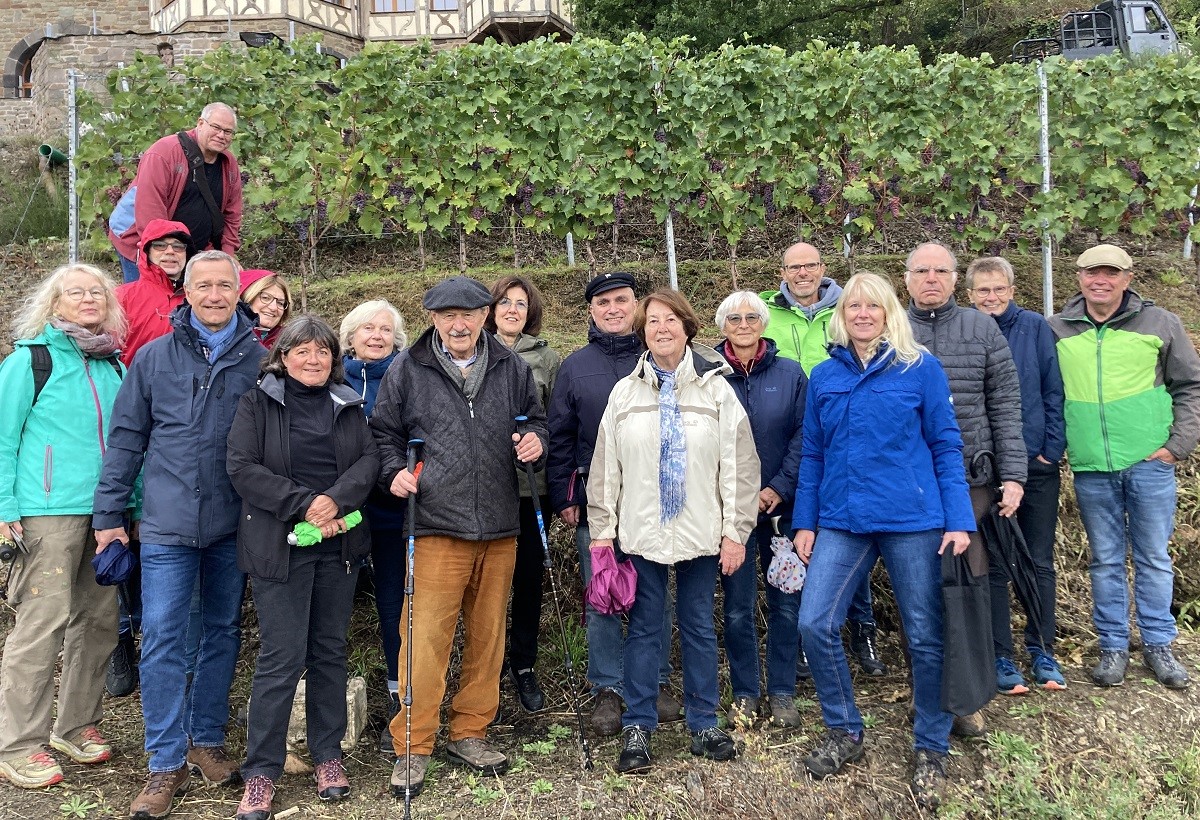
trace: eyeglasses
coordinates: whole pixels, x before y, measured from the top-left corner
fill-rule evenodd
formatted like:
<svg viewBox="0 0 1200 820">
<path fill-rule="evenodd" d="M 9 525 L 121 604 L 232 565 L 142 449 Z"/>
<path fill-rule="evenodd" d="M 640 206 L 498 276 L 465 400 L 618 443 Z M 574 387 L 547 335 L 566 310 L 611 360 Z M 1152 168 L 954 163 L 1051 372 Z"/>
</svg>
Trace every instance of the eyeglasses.
<svg viewBox="0 0 1200 820">
<path fill-rule="evenodd" d="M 259 302 L 264 307 L 269 307 L 273 304 L 278 304 L 281 310 L 287 310 L 289 306 L 289 301 L 285 298 L 275 296 L 264 292 L 259 294 L 254 301 Z"/>
<path fill-rule="evenodd" d="M 931 271 L 940 277 L 947 277 L 952 275 L 957 271 L 953 268 L 938 267 L 934 268 L 926 266 L 907 270 L 908 273 L 920 276 L 927 276 Z"/>
<path fill-rule="evenodd" d="M 518 310 L 524 311 L 528 309 L 528 303 L 523 300 L 518 300 L 514 301 L 507 298 L 501 298 L 497 304 L 499 308 L 505 308 L 514 307 Z"/>
<path fill-rule="evenodd" d="M 87 289 L 76 287 L 62 291 L 62 295 L 71 301 L 77 302 L 81 302 L 85 296 L 90 296 L 95 302 L 105 301 L 106 293 L 105 289 L 98 287 Z"/>
<path fill-rule="evenodd" d="M 758 313 L 749 313 L 744 315 L 740 314 L 731 314 L 726 317 L 726 323 L 734 325 L 740 325 L 744 323 L 751 326 L 759 324 L 763 319 Z"/>
<path fill-rule="evenodd" d="M 823 264 L 821 261 L 812 262 L 788 265 L 784 265 L 782 269 L 786 273 L 794 274 L 802 272 L 817 272 Z"/>
<path fill-rule="evenodd" d="M 149 246 L 151 250 L 159 251 L 170 250 L 176 252 L 185 252 L 187 247 L 184 243 L 176 241 L 169 241 L 157 240 L 151 242 Z"/>
<path fill-rule="evenodd" d="M 211 128 L 219 133 L 224 135 L 229 138 L 231 138 L 235 135 L 236 131 L 235 129 L 222 127 L 223 126 L 216 125 L 209 120 L 205 119 L 204 122 Z"/>
<path fill-rule="evenodd" d="M 972 291 L 981 298 L 987 298 L 992 295 L 1003 296 L 1012 290 L 1012 286 L 1003 285 L 1005 286 L 988 287 L 984 288 L 976 288 Z"/>
</svg>

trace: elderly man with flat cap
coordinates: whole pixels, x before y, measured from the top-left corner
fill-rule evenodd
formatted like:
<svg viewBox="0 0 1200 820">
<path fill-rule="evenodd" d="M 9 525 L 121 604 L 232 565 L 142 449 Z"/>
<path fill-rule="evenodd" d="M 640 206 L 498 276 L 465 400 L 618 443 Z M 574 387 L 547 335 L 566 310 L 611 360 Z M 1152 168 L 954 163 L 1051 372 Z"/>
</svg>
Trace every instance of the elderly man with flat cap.
<svg viewBox="0 0 1200 820">
<path fill-rule="evenodd" d="M 637 302 L 634 276 L 623 271 L 596 275 L 583 292 L 589 311 L 588 344 L 565 359 L 559 368 L 548 411 L 550 446 L 547 465 L 547 484 L 552 507 L 569 526 L 575 527 L 584 585 L 591 579 L 590 532 L 586 516 L 587 502 L 585 488 L 599 426 L 615 383 L 632 372 L 644 348 L 632 325 Z M 588 652 L 588 678 L 593 687 L 594 704 L 589 723 L 599 736 L 616 735 L 621 729 L 623 674 L 624 630 L 622 616 L 601 614 L 588 607 L 586 617 Z M 666 641 L 660 661 L 658 711 L 659 723 L 680 720 L 681 704 L 666 687 L 670 674 L 670 641 Z M 670 635 L 672 600 L 667 595 L 664 615 Z"/>
<path fill-rule="evenodd" d="M 1104 688 L 1122 684 L 1126 670 L 1130 637 L 1126 554 L 1132 550 L 1136 612 L 1144 663 L 1164 686 L 1176 689 L 1188 687 L 1189 675 L 1170 650 L 1178 631 L 1171 610 L 1174 574 L 1167 544 L 1173 531 L 1176 500 L 1175 463 L 1188 457 L 1200 439 L 1200 359 L 1178 316 L 1156 306 L 1132 290 L 1133 262 L 1127 253 L 1116 245 L 1102 244 L 1086 250 L 1077 260 L 1079 290 L 1051 320 L 1065 389 L 1066 440 L 1078 504 L 1092 554 L 1090 565 L 1094 622 L 1099 638 L 1100 660 L 1092 672 L 1093 683 Z"/>
<path fill-rule="evenodd" d="M 465 630 L 459 686 L 448 710 L 449 738 L 445 751 L 451 760 L 488 775 L 505 772 L 509 760 L 486 741 L 486 731 L 497 710 L 505 640 L 505 611 L 515 563 L 516 536 L 520 528 L 516 461 L 541 467 L 546 440 L 545 418 L 532 372 L 523 359 L 482 329 L 492 299 L 488 289 L 472 278 L 457 276 L 433 285 L 422 300 L 433 325 L 397 357 L 382 380 L 371 419 L 382 460 L 381 484 L 402 499 L 416 492 L 415 548 L 411 669 L 400 666 L 400 691 L 412 680 L 411 763 L 404 758 L 405 714 L 403 706 L 391 724 L 398 757 L 391 780 L 393 791 L 403 796 L 408 771 L 413 794 L 420 792 L 434 744 L 456 623 L 461 613 Z M 411 474 L 405 465 L 408 440 L 423 439 L 423 470 Z M 528 425 L 519 433 L 514 418 L 526 415 Z"/>
</svg>

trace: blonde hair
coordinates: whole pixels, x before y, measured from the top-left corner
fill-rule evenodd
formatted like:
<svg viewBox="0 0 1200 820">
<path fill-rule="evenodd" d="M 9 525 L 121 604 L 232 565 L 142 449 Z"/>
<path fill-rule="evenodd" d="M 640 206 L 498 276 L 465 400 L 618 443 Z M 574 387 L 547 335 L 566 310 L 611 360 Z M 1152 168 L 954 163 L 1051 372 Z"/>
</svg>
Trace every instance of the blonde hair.
<svg viewBox="0 0 1200 820">
<path fill-rule="evenodd" d="M 405 321 L 399 311 L 385 299 L 364 302 L 349 311 L 340 324 L 339 337 L 344 352 L 356 356 L 353 350 L 352 337 L 358 330 L 380 311 L 387 311 L 392 316 L 395 351 L 402 350 L 408 343 Z"/>
<path fill-rule="evenodd" d="M 123 343 L 128 327 L 125 314 L 115 295 L 115 282 L 99 268 L 86 264 L 67 264 L 58 268 L 42 281 L 23 303 L 18 313 L 14 330 L 16 339 L 32 339 L 39 335 L 54 316 L 57 302 L 63 296 L 63 281 L 73 273 L 82 273 L 93 277 L 104 288 L 107 313 L 101 329 Z"/>
<path fill-rule="evenodd" d="M 889 281 L 874 273 L 865 272 L 853 275 L 844 287 L 830 321 L 828 331 L 831 343 L 852 349 L 843 307 L 849 300 L 862 297 L 883 307 L 885 315 L 885 326 L 881 335 L 871 343 L 869 361 L 880 340 L 886 340 L 894 350 L 898 361 L 910 365 L 918 361 L 924 348 L 916 343 L 908 316 L 896 295 L 895 290 Z"/>
<path fill-rule="evenodd" d="M 273 273 L 254 281 L 243 289 L 240 296 L 241 301 L 248 306 L 252 304 L 254 300 L 268 288 L 272 286 L 277 286 L 283 291 L 286 303 L 277 326 L 285 325 L 291 316 L 292 306 L 292 295 L 286 280 L 279 274 Z"/>
</svg>

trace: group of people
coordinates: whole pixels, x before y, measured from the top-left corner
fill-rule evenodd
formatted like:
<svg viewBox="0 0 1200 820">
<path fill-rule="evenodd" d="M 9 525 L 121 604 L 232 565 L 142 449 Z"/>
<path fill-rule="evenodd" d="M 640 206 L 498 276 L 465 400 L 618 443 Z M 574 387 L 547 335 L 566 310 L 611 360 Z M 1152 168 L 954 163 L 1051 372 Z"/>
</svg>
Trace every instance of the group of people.
<svg viewBox="0 0 1200 820">
<path fill-rule="evenodd" d="M 1054 653 L 1054 544 L 1061 459 L 1068 454 L 1089 546 L 1099 658 L 1091 677 L 1101 687 L 1123 682 L 1130 644 L 1126 551 L 1132 549 L 1143 661 L 1164 686 L 1186 688 L 1189 675 L 1170 650 L 1174 467 L 1200 440 L 1200 360 L 1179 319 L 1132 290 L 1133 262 L 1121 248 L 1099 244 L 1077 258 L 1079 291 L 1049 323 L 1013 300 L 1013 268 L 1000 257 L 977 258 L 965 271 L 970 309 L 954 301 L 959 263 L 945 245 L 923 243 L 906 260 L 907 311 L 887 278 L 860 272 L 839 288 L 809 243 L 785 250 L 778 291 L 731 293 L 716 310 L 717 346 L 697 343 L 702 323 L 683 294 L 666 288 L 641 295 L 630 273 L 603 273 L 587 283 L 588 343 L 562 359 L 540 336 L 545 302 L 527 278 L 445 278 L 423 295 L 430 327 L 409 344 L 403 317 L 384 299 L 351 309 L 336 331 L 316 315 L 294 315 L 285 277 L 244 269 L 224 250 L 199 250 L 187 225 L 162 217 L 140 228 L 134 280 L 120 287 L 91 265 L 64 265 L 44 280 L 21 309 L 16 349 L 0 367 L 0 541 L 20 543 L 8 583 L 16 618 L 0 667 L 0 778 L 29 789 L 61 782 L 64 771 L 43 744 L 81 764 L 104 763 L 113 749 L 100 730 L 103 688 L 129 691 L 140 682 L 150 776 L 129 809 L 131 818 L 164 818 L 194 771 L 207 783 L 244 785 L 238 818 L 267 820 L 283 769 L 287 723 L 299 678 L 307 678 L 307 734 L 320 799 L 344 799 L 351 787 L 342 756 L 348 627 L 360 568 L 372 567 L 391 710 L 380 748 L 396 758 L 390 784 L 396 796 L 420 794 L 435 745 L 457 622 L 462 619 L 461 671 L 446 716 L 445 756 L 480 773 L 502 774 L 509 759 L 486 738 L 505 678 L 530 713 L 547 706 L 536 671 L 544 564 L 537 509 L 553 511 L 574 530 L 584 584 L 597 554 L 632 564 L 638 585 L 626 616 L 586 611 L 592 731 L 621 737 L 617 771 L 638 772 L 653 766 L 652 737 L 660 723 L 685 719 L 693 755 L 729 761 L 739 750 L 721 721 L 715 591 L 720 578 L 733 726 L 764 714 L 783 727 L 801 725 L 794 698 L 799 675 L 812 675 L 827 731 L 803 761 L 815 778 L 862 758 L 866 744 L 841 633 L 848 622 L 851 650 L 868 674 L 879 674 L 869 576 L 882 558 L 899 610 L 914 692 L 914 797 L 925 806 L 939 802 L 951 734 L 982 734 L 982 715 L 953 716 L 943 709 L 942 558 L 963 553 L 975 576 L 990 573 L 978 523 L 997 493 L 1000 514 L 1018 519 L 1036 564 L 1041 620 L 1025 625 L 1030 679 L 1048 690 L 1067 685 Z M 260 627 L 244 763 L 226 754 L 225 735 L 247 577 Z M 996 691 L 1017 695 L 1029 689 L 1013 647 L 1006 576 L 991 568 Z M 116 590 L 98 584 L 92 555 L 137 544 L 139 574 L 119 621 Z M 766 652 L 755 628 L 760 582 L 782 549 L 809 565 L 803 588 L 766 582 Z M 678 628 L 683 702 L 672 693 L 671 643 Z M 60 651 L 63 668 L 54 720 L 53 676 Z"/>
</svg>

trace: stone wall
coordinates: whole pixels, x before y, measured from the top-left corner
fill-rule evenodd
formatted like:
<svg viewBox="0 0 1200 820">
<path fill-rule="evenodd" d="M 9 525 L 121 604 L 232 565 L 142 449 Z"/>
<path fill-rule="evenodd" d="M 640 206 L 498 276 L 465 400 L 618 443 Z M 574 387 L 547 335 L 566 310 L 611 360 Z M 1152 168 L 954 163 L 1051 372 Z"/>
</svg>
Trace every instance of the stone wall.
<svg viewBox="0 0 1200 820">
<path fill-rule="evenodd" d="M 30 99 L 0 99 L 0 138 L 5 138 L 36 133 L 36 113 L 34 101 Z"/>
</svg>

